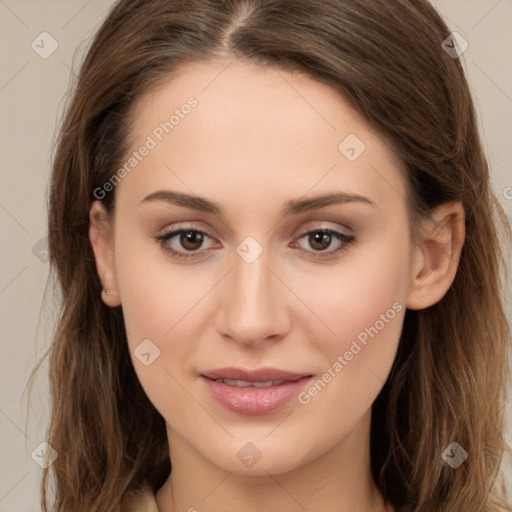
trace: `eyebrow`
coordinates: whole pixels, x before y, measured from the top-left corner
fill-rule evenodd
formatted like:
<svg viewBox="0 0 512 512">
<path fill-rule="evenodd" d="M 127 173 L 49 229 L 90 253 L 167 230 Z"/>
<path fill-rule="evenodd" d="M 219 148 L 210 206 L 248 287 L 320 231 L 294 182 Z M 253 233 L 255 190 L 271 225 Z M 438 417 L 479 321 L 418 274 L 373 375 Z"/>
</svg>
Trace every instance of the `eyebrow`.
<svg viewBox="0 0 512 512">
<path fill-rule="evenodd" d="M 375 203 L 366 197 L 356 194 L 350 194 L 342 192 L 333 192 L 319 195 L 306 199 L 291 200 L 285 203 L 281 211 L 281 216 L 288 216 L 316 210 L 335 204 L 353 203 L 354 202 L 366 204 L 376 207 Z M 210 213 L 221 216 L 226 212 L 220 203 L 201 197 L 179 192 L 167 190 L 159 190 L 150 194 L 143 199 L 139 204 L 145 204 L 153 202 L 161 201 L 207 213 Z"/>
</svg>

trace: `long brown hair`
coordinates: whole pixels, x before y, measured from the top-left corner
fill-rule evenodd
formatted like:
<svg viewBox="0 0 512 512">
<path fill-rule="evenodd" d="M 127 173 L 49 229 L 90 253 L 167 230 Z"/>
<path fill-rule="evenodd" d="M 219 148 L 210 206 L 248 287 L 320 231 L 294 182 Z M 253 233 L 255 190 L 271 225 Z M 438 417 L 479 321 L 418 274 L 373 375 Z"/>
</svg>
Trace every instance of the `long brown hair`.
<svg viewBox="0 0 512 512">
<path fill-rule="evenodd" d="M 101 299 L 101 288 L 88 235 L 90 206 L 95 199 L 93 191 L 104 184 L 122 163 L 129 148 L 128 121 L 136 101 L 178 71 L 183 64 L 226 56 L 286 70 L 299 71 L 334 88 L 384 136 L 407 165 L 412 228 L 439 203 L 461 200 L 466 214 L 466 239 L 455 281 L 439 303 L 420 311 L 407 310 L 397 356 L 388 379 L 372 408 L 371 469 L 380 491 L 402 512 L 510 511 L 497 475 L 506 446 L 502 433 L 507 373 L 506 352 L 511 342 L 504 309 L 505 258 L 501 240 L 510 243 L 510 227 L 490 187 L 488 165 L 480 141 L 473 102 L 459 57 L 455 59 L 441 47 L 451 32 L 428 0 L 117 0 L 93 40 L 80 68 L 57 140 L 49 196 L 49 245 L 51 270 L 62 296 L 60 317 L 50 351 L 51 419 L 48 442 L 60 455 L 43 474 L 41 497 L 43 511 L 73 512 L 114 511 L 122 496 L 146 483 L 155 491 L 164 483 L 171 469 L 164 420 L 148 399 L 137 378 L 128 350 L 121 308 L 106 308 Z M 440 455 L 453 442 L 459 443 L 470 455 L 456 471 Z M 114 209 L 115 189 L 102 199 L 109 213 Z M 55 498 L 53 509 L 48 508 L 50 477 L 54 476 Z"/>
</svg>

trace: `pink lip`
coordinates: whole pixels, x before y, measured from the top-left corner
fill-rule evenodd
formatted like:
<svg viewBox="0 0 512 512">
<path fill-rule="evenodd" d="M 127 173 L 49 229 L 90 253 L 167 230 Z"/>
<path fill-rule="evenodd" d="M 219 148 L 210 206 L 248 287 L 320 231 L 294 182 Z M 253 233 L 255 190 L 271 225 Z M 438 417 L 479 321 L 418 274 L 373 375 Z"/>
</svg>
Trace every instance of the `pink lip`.
<svg viewBox="0 0 512 512">
<path fill-rule="evenodd" d="M 248 370 L 237 368 L 224 368 L 204 373 L 201 376 L 213 398 L 219 403 L 231 411 L 248 415 L 261 415 L 279 409 L 288 403 L 297 396 L 311 378 L 311 374 L 300 374 L 272 368 L 263 368 L 256 370 Z M 247 387 L 238 387 L 215 381 L 217 379 L 241 380 L 251 382 L 285 381 L 278 385 L 261 388 L 251 386 Z"/>
</svg>

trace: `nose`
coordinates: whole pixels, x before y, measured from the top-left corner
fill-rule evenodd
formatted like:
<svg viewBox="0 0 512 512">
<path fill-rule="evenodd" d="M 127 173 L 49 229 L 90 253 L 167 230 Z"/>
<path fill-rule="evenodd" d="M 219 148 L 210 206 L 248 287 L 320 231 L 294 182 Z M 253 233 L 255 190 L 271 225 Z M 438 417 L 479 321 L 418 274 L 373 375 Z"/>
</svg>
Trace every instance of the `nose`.
<svg viewBox="0 0 512 512">
<path fill-rule="evenodd" d="M 274 342 L 280 339 L 289 331 L 291 323 L 289 309 L 290 293 L 282 281 L 277 277 L 274 269 L 269 268 L 269 259 L 265 250 L 255 261 L 247 262 L 237 254 L 233 255 L 233 267 L 224 280 L 221 293 L 220 307 L 216 316 L 216 328 L 221 335 L 243 345 L 257 347 L 268 341 Z"/>
</svg>

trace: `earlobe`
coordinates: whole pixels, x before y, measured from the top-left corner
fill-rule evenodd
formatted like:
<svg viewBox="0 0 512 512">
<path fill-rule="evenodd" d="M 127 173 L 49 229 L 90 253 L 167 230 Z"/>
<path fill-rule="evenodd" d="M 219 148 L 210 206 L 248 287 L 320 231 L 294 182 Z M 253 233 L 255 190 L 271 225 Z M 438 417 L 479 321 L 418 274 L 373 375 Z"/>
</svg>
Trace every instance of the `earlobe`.
<svg viewBox="0 0 512 512">
<path fill-rule="evenodd" d="M 120 303 L 115 276 L 114 267 L 113 232 L 111 221 L 105 208 L 101 201 L 96 201 L 91 205 L 90 214 L 89 236 L 95 259 L 97 272 L 103 287 L 101 294 L 102 299 L 107 305 L 112 307 L 120 305 Z"/>
<path fill-rule="evenodd" d="M 409 288 L 406 304 L 407 308 L 417 310 L 424 309 L 438 302 L 447 292 L 454 280 L 459 263 L 465 236 L 465 218 L 463 206 L 459 201 L 454 203 L 445 203 L 435 208 L 428 220 L 423 223 L 421 240 L 414 249 Z"/>
</svg>

